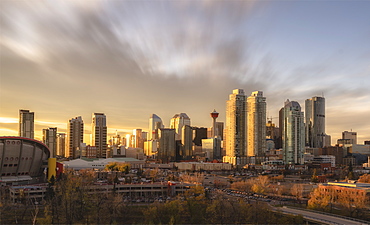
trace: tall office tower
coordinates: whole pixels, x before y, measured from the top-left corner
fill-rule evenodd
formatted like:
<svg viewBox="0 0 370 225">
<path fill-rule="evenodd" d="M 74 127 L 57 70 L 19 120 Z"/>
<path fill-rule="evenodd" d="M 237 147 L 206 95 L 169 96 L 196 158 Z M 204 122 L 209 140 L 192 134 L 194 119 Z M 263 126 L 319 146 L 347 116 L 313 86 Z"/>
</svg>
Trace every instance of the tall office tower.
<svg viewBox="0 0 370 225">
<path fill-rule="evenodd" d="M 287 100 L 283 109 L 283 128 L 282 126 L 283 132 L 282 136 L 283 144 L 283 159 L 286 164 L 301 164 L 302 162 L 304 152 L 305 148 L 305 142 L 304 138 L 305 136 L 304 115 L 298 102 L 292 101 Z"/>
<path fill-rule="evenodd" d="M 284 107 L 279 110 L 279 135 L 277 144 L 276 147 L 275 145 L 276 149 L 281 149 L 283 146 L 283 142 L 282 137 L 283 133 L 284 121 Z"/>
<path fill-rule="evenodd" d="M 258 157 L 263 157 L 265 153 L 266 147 L 266 99 L 263 95 L 263 91 L 254 91 L 247 99 L 247 156 L 249 157 L 253 156 Z"/>
<path fill-rule="evenodd" d="M 181 140 L 182 144 L 182 152 L 181 154 L 183 159 L 188 159 L 192 158 L 193 152 L 192 153 L 193 147 L 193 132 L 192 127 L 188 125 L 184 125 L 182 128 L 182 136 Z"/>
<path fill-rule="evenodd" d="M 58 156 L 65 157 L 66 151 L 66 134 L 64 133 L 57 133 L 57 146 L 56 155 Z"/>
<path fill-rule="evenodd" d="M 194 145 L 199 146 L 203 145 L 202 144 L 202 139 L 207 139 L 207 128 L 201 127 L 193 127 L 193 141 Z"/>
<path fill-rule="evenodd" d="M 55 158 L 55 157 L 57 154 L 57 129 L 56 127 L 54 128 L 43 129 L 43 143 L 49 148 L 50 152 L 50 158 Z"/>
<path fill-rule="evenodd" d="M 325 98 L 321 97 L 313 97 L 310 99 L 306 99 L 305 104 L 305 114 L 306 118 L 305 119 L 306 132 L 305 141 L 307 146 L 314 148 L 320 148 L 324 147 L 325 127 Z"/>
<path fill-rule="evenodd" d="M 218 138 L 217 138 L 213 137 L 215 138 L 203 139 L 202 140 L 202 150 L 205 154 L 205 156 L 209 162 L 215 159 L 221 159 L 221 140 Z"/>
<path fill-rule="evenodd" d="M 243 89 L 234 89 L 232 94 L 229 95 L 229 99 L 226 104 L 226 130 L 225 128 L 226 136 L 226 154 L 223 158 L 223 161 L 235 165 L 240 166 L 238 165 L 244 166 L 246 163 L 246 101 L 246 97 Z"/>
<path fill-rule="evenodd" d="M 149 129 L 148 136 L 147 140 L 154 140 L 158 139 L 158 129 L 160 129 L 164 128 L 163 122 L 162 121 L 160 117 L 155 114 L 153 114 L 150 116 L 149 123 Z"/>
<path fill-rule="evenodd" d="M 176 145 L 175 136 L 176 134 L 175 129 L 168 129 L 162 128 L 164 129 L 159 129 L 158 135 L 159 137 L 158 142 L 158 146 L 157 159 L 162 163 L 168 163 L 176 160 Z"/>
<path fill-rule="evenodd" d="M 68 125 L 67 131 L 68 145 L 66 156 L 66 157 L 70 157 L 74 159 L 79 157 L 81 154 L 79 151 L 80 146 L 83 142 L 84 130 L 84 124 L 81 116 L 78 116 L 78 117 L 70 119 Z"/>
<path fill-rule="evenodd" d="M 144 139 L 142 129 L 134 129 L 133 132 L 133 140 L 134 138 L 133 142 L 134 146 L 132 147 L 136 148 L 139 148 L 144 149 Z"/>
<path fill-rule="evenodd" d="M 331 136 L 326 134 L 325 135 L 323 141 L 324 139 L 324 147 L 330 147 L 331 145 Z"/>
<path fill-rule="evenodd" d="M 348 131 L 344 131 L 343 133 L 342 131 L 342 139 L 349 139 L 351 144 L 357 145 L 355 144 L 357 144 L 357 132 Z"/>
<path fill-rule="evenodd" d="M 92 139 L 91 144 L 97 147 L 97 153 L 96 157 L 99 158 L 106 158 L 107 156 L 107 134 L 106 117 L 104 113 L 94 113 L 92 116 Z"/>
<path fill-rule="evenodd" d="M 170 129 L 175 129 L 176 133 L 176 140 L 181 140 L 182 134 L 182 127 L 185 125 L 191 125 L 190 120 L 190 119 L 186 113 L 182 113 L 178 114 L 175 114 L 171 120 L 170 123 Z"/>
<path fill-rule="evenodd" d="M 126 134 L 125 139 L 125 143 L 123 144 L 127 147 L 134 147 L 133 141 L 134 141 L 133 135 L 129 134 Z"/>
<path fill-rule="evenodd" d="M 23 137 L 30 138 L 34 139 L 34 112 L 30 112 L 29 110 L 19 110 L 19 136 Z"/>
<path fill-rule="evenodd" d="M 215 127 L 216 125 L 217 137 L 221 140 L 223 140 L 224 127 L 224 123 L 222 122 L 216 122 Z"/>
</svg>

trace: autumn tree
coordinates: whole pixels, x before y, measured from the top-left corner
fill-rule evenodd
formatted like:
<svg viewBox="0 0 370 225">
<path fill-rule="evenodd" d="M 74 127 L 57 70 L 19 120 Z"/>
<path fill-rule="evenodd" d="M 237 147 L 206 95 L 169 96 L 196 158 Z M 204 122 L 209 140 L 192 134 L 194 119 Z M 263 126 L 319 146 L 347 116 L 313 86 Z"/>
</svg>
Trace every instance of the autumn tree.
<svg viewBox="0 0 370 225">
<path fill-rule="evenodd" d="M 366 183 L 370 183 L 370 174 L 365 174 L 359 177 L 358 182 Z"/>
<path fill-rule="evenodd" d="M 313 174 L 311 178 L 311 182 L 316 183 L 318 183 L 319 182 L 317 174 L 317 170 L 315 168 L 313 171 Z"/>
<path fill-rule="evenodd" d="M 319 187 L 315 189 L 314 190 L 314 191 L 310 193 L 310 195 L 308 203 L 308 208 L 314 209 L 325 210 L 323 211 L 328 210 L 329 203 L 331 202 L 331 198 L 333 197 L 327 194 Z"/>
<path fill-rule="evenodd" d="M 151 206 L 148 209 L 144 210 L 144 215 L 146 220 L 145 223 L 148 224 L 182 224 L 186 223 L 186 219 L 185 218 L 188 214 L 189 213 L 185 211 L 185 203 L 187 202 L 182 202 L 179 200 L 175 200 L 164 204 L 156 203 L 155 203 Z"/>
<path fill-rule="evenodd" d="M 260 193 L 262 194 L 268 192 L 269 188 L 269 182 L 270 184 L 269 177 L 267 176 L 260 176 L 252 181 L 254 181 L 254 182 L 251 188 L 252 191 L 256 193 Z"/>
<path fill-rule="evenodd" d="M 236 181 L 238 182 L 233 182 L 230 187 L 232 189 L 236 190 L 249 192 L 250 191 L 253 184 L 251 182 L 241 181 Z"/>
<path fill-rule="evenodd" d="M 128 173 L 130 169 L 130 165 L 129 163 L 117 162 L 111 162 L 107 164 L 104 169 L 107 171 L 112 171 L 123 172 L 127 174 Z"/>
<path fill-rule="evenodd" d="M 200 184 L 202 184 L 205 178 L 203 173 L 195 173 L 192 175 L 186 174 L 182 174 L 179 179 L 180 179 L 180 181 L 191 183 Z"/>
</svg>

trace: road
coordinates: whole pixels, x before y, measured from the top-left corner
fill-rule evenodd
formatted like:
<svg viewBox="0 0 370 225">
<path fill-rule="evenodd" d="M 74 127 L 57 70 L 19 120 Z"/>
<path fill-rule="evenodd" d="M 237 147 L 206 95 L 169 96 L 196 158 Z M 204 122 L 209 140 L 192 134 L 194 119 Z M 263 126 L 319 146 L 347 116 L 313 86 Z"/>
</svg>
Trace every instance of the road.
<svg viewBox="0 0 370 225">
<path fill-rule="evenodd" d="M 256 195 L 251 196 L 243 192 L 236 191 L 232 191 L 228 189 L 219 189 L 213 188 L 212 191 L 215 195 L 221 194 L 228 198 L 233 198 L 238 199 L 242 198 L 247 200 L 249 202 L 255 202 L 255 201 L 268 203 L 272 210 L 278 211 L 289 214 L 297 215 L 301 215 L 305 218 L 314 221 L 318 221 L 316 222 L 324 224 L 347 225 L 370 225 L 370 222 L 355 220 L 350 219 L 352 218 L 347 217 L 343 217 L 332 214 L 315 212 L 310 210 L 303 210 L 287 206 L 281 207 L 273 207 L 278 201 L 268 199 L 254 196 Z M 288 204 L 288 202 L 284 202 L 284 204 Z"/>
<path fill-rule="evenodd" d="M 346 225 L 369 225 L 369 223 L 363 223 L 339 217 L 328 215 L 313 212 L 304 210 L 295 209 L 286 207 L 281 207 L 283 208 L 273 208 L 276 210 L 282 211 L 282 212 L 290 214 L 302 215 L 305 218 L 312 220 L 319 221 L 323 223 L 329 224 Z"/>
</svg>

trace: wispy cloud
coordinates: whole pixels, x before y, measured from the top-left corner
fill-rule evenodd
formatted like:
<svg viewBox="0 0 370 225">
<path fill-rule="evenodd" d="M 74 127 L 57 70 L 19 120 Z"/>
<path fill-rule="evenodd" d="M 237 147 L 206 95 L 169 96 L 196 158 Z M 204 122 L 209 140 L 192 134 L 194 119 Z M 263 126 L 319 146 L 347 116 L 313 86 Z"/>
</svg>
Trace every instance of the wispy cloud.
<svg viewBox="0 0 370 225">
<path fill-rule="evenodd" d="M 304 108 L 303 100 L 324 93 L 327 100 L 327 112 L 334 117 L 343 110 L 354 109 L 364 114 L 370 113 L 369 74 L 369 49 L 365 46 L 354 53 L 340 45 L 333 51 L 326 50 L 326 46 L 314 46 L 313 51 L 304 41 L 297 30 L 279 29 L 285 24 L 279 24 L 279 19 L 293 12 L 311 16 L 310 12 L 289 10 L 279 12 L 284 5 L 296 6 L 286 2 L 277 6 L 274 2 L 254 1 L 95 1 L 2 1 L 0 11 L 1 82 L 0 97 L 2 116 L 14 117 L 20 108 L 28 108 L 36 112 L 37 126 L 57 126 L 65 130 L 68 119 L 82 114 L 86 124 L 90 123 L 92 112 L 106 112 L 109 126 L 126 130 L 139 127 L 146 129 L 149 115 L 153 113 L 159 114 L 167 125 L 174 113 L 185 112 L 192 118 L 193 125 L 206 126 L 210 124 L 208 113 L 215 108 L 220 112 L 220 120 L 224 120 L 225 102 L 232 89 L 243 88 L 248 93 L 255 90 L 263 90 L 267 99 L 270 116 L 276 116 L 286 98 L 299 101 Z M 289 45 L 275 47 L 282 50 L 276 53 L 271 43 L 280 37 Z M 286 51 L 300 54 L 288 59 L 282 57 Z M 328 126 L 337 129 L 336 121 L 328 119 Z M 316 57 L 306 59 L 306 52 L 314 52 Z M 289 17 L 285 22 L 295 24 L 301 20 L 293 21 Z M 303 33 L 307 27 L 297 24 Z M 311 20 L 302 22 L 309 26 Z M 356 125 L 363 118 L 356 118 Z M 293 31 L 295 39 L 290 39 Z M 341 55 L 343 49 L 349 51 Z M 52 123 L 47 121 L 67 121 Z"/>
</svg>

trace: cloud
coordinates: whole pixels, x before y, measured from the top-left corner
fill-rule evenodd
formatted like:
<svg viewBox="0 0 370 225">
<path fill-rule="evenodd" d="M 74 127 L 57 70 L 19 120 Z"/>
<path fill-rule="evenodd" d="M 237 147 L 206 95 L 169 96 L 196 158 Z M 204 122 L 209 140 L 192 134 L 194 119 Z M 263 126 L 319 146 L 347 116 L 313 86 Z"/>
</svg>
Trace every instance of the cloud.
<svg viewBox="0 0 370 225">
<path fill-rule="evenodd" d="M 166 124 L 175 113 L 186 112 L 194 125 L 210 126 L 209 112 L 216 108 L 220 113 L 219 121 L 224 121 L 225 102 L 233 88 L 243 88 L 248 93 L 261 89 L 267 98 L 269 116 L 276 116 L 286 98 L 299 101 L 303 108 L 305 99 L 323 93 L 327 99 L 327 109 L 339 114 L 341 108 L 355 108 L 369 113 L 370 97 L 364 79 L 368 79 L 369 69 L 360 63 L 355 65 L 335 53 L 323 61 L 308 61 L 295 65 L 284 62 L 265 47 L 264 38 L 252 32 L 252 24 L 257 24 L 268 2 L 242 1 L 91 1 L 87 4 L 83 1 L 31 1 L 3 1 L 0 11 L 1 37 L 0 41 L 1 73 L 0 103 L 8 107 L 1 107 L 2 116 L 16 117 L 19 108 L 32 109 L 41 120 L 61 123 L 81 114 L 86 124 L 90 124 L 92 112 L 106 112 L 109 126 L 125 129 L 147 127 L 149 115 L 156 112 Z M 370 54 L 362 54 L 366 59 Z"/>
</svg>

